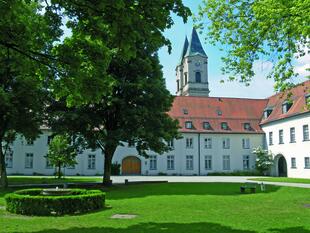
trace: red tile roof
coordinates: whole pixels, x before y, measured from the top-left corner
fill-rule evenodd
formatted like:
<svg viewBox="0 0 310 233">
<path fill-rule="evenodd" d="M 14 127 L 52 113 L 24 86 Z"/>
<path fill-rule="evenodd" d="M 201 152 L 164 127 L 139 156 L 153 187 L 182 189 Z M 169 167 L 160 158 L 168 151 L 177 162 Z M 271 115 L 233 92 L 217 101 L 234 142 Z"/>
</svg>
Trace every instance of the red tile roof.
<svg viewBox="0 0 310 233">
<path fill-rule="evenodd" d="M 268 99 L 250 99 L 234 98 L 212 97 L 177 96 L 169 113 L 170 116 L 179 120 L 181 128 L 180 132 L 198 132 L 221 133 L 264 133 L 259 125 L 262 115 L 268 101 Z M 193 125 L 193 129 L 185 129 L 185 121 L 192 121 Z M 210 131 L 203 128 L 203 122 L 209 122 L 212 128 Z M 227 130 L 221 129 L 221 122 L 227 122 L 229 129 Z M 251 130 L 244 130 L 244 123 L 250 123 Z M 183 109 L 187 110 L 189 114 L 184 114 Z M 222 114 L 219 115 L 219 110 Z"/>
<path fill-rule="evenodd" d="M 268 98 L 267 108 L 273 109 L 272 110 L 272 112 L 267 119 L 262 119 L 261 124 L 265 124 L 273 121 L 282 119 L 286 118 L 307 112 L 309 112 L 309 111 L 306 107 L 306 101 L 305 97 L 310 91 L 310 80 L 299 84 L 290 90 L 283 93 L 283 92 L 274 95 Z M 291 97 L 289 97 L 289 99 L 293 102 L 291 107 L 288 112 L 283 114 L 282 111 L 282 105 L 285 101 L 289 100 L 288 99 L 288 93 L 291 93 Z"/>
</svg>

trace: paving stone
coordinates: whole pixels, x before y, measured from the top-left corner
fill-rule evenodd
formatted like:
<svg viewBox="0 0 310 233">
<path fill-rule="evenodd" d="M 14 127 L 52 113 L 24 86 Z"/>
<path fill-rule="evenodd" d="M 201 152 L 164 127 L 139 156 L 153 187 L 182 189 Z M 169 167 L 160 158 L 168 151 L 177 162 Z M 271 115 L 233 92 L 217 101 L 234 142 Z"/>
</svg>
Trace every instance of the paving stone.
<svg viewBox="0 0 310 233">
<path fill-rule="evenodd" d="M 137 215 L 131 214 L 116 214 L 110 217 L 113 219 L 132 219 L 137 217 Z"/>
</svg>

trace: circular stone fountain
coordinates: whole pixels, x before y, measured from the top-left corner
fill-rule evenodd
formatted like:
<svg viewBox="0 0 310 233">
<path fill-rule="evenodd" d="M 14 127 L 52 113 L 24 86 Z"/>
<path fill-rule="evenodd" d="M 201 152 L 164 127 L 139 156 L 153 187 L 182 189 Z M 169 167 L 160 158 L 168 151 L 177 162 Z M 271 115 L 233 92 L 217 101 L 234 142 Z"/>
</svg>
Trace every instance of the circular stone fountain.
<svg viewBox="0 0 310 233">
<path fill-rule="evenodd" d="M 71 194 L 72 190 L 71 189 L 67 189 L 61 188 L 56 187 L 56 188 L 43 189 L 42 191 L 42 195 L 49 196 L 60 196 L 67 195 Z"/>
</svg>

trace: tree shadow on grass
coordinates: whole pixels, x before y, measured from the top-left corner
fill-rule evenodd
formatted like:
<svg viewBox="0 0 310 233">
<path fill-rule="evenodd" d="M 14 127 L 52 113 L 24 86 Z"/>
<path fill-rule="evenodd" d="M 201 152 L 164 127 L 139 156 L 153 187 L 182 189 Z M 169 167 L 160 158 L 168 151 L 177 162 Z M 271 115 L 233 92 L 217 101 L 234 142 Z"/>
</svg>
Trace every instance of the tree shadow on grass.
<svg viewBox="0 0 310 233">
<path fill-rule="evenodd" d="M 242 196 L 249 195 L 254 196 L 258 194 L 267 194 L 272 192 L 276 192 L 281 188 L 280 186 L 266 185 L 266 191 L 264 192 L 261 191 L 259 186 L 257 184 L 256 193 L 251 194 L 248 189 L 246 194 L 240 194 L 240 186 L 245 185 L 241 183 L 165 183 L 163 184 L 150 184 L 124 185 L 114 186 L 114 187 L 103 189 L 107 194 L 107 199 L 112 200 L 134 198 L 144 197 L 148 196 L 169 195 L 226 195 L 238 195 Z"/>
<path fill-rule="evenodd" d="M 220 224 L 203 222 L 198 223 L 143 223 L 135 225 L 130 226 L 126 228 L 97 227 L 78 227 L 66 229 L 58 230 L 60 229 L 47 229 L 33 233 L 258 233 L 262 231 L 257 231 L 238 229 L 232 228 L 228 226 L 224 226 Z M 268 233 L 269 232 L 276 233 L 310 233 L 310 231 L 301 226 L 299 227 L 295 227 L 280 229 L 269 229 Z M 14 232 L 17 233 L 24 233 L 22 232 Z"/>
</svg>

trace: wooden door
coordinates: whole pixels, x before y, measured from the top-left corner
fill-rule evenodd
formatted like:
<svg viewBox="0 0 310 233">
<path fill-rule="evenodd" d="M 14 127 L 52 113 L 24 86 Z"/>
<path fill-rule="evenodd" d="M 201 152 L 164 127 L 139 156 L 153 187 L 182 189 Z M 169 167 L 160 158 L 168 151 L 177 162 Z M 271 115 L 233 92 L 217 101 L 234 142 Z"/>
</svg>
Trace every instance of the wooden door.
<svg viewBox="0 0 310 233">
<path fill-rule="evenodd" d="M 125 158 L 124 158 L 122 162 L 122 175 L 140 175 L 141 173 L 141 163 L 140 159 L 134 156 L 129 156 Z"/>
</svg>

